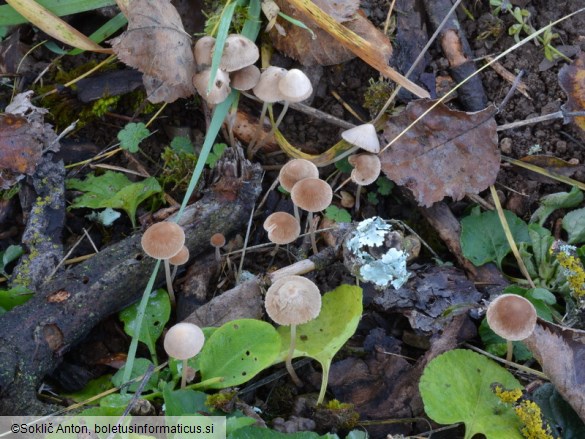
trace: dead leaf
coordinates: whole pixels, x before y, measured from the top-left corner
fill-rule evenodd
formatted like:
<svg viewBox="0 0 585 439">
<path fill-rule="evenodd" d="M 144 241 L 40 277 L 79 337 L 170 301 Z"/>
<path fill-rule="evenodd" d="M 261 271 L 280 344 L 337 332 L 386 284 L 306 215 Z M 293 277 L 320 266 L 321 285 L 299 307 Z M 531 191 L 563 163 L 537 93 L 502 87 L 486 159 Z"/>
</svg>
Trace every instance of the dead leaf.
<svg viewBox="0 0 585 439">
<path fill-rule="evenodd" d="M 559 80 L 559 84 L 563 90 L 567 95 L 567 103 L 562 107 L 564 111 L 571 112 L 585 110 L 585 52 L 581 52 L 572 64 L 563 66 L 560 70 L 558 76 Z M 578 116 L 570 119 L 580 128 L 580 135 L 585 138 L 585 116 Z"/>
<path fill-rule="evenodd" d="M 520 161 L 542 168 L 550 173 L 567 177 L 572 177 L 578 170 L 583 169 L 583 165 L 573 164 L 559 158 L 553 156 L 535 155 L 522 157 Z M 517 166 L 514 170 L 519 174 L 529 179 L 545 183 L 552 183 L 554 180 L 549 177 L 534 172 Z"/>
<path fill-rule="evenodd" d="M 419 205 L 428 207 L 447 196 L 459 201 L 467 193 L 479 193 L 495 182 L 500 167 L 500 157 L 494 116 L 495 108 L 491 106 L 479 112 L 469 113 L 453 110 L 440 103 L 428 113 L 380 155 L 382 170 L 389 179 L 411 190 Z M 383 136 L 387 143 L 394 139 L 420 116 L 432 107 L 437 101 L 420 99 L 409 103 L 403 113 L 388 120 Z"/>
<path fill-rule="evenodd" d="M 179 14 L 169 0 L 135 0 L 130 3 L 128 13 L 128 29 L 121 36 L 111 40 L 112 47 L 119 59 L 126 64 L 139 70 L 147 76 L 160 80 L 160 84 L 152 84 L 152 79 L 146 77 L 145 82 L 150 87 L 150 91 L 156 91 L 157 95 L 154 99 L 163 100 L 169 103 L 179 97 L 187 97 L 193 94 L 192 77 L 195 71 L 195 64 L 191 46 L 191 39 L 184 29 Z M 159 89 L 171 88 L 167 91 Z"/>
<path fill-rule="evenodd" d="M 346 48 L 328 33 L 320 28 L 315 21 L 302 13 L 287 1 L 277 0 L 276 2 L 284 14 L 302 22 L 314 32 L 316 38 L 313 38 L 310 32 L 283 19 L 279 19 L 278 23 L 284 28 L 287 34 L 283 35 L 273 29 L 270 34 L 274 46 L 279 50 L 304 65 L 329 65 L 340 64 L 356 57 L 350 50 Z M 331 2 L 324 0 L 315 0 L 315 4 L 337 21 L 344 24 L 348 28 L 369 41 L 380 50 L 380 54 L 387 60 L 391 57 L 392 49 L 388 38 L 381 32 L 366 18 L 358 13 L 359 2 L 352 0 L 346 0 Z"/>
</svg>

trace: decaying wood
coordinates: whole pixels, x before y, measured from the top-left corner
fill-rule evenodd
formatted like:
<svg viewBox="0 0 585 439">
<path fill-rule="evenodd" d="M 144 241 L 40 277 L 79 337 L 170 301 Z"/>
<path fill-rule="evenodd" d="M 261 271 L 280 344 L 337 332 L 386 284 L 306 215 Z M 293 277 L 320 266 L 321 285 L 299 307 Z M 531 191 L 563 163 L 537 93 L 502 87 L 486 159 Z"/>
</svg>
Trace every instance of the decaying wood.
<svg viewBox="0 0 585 439">
<path fill-rule="evenodd" d="M 83 339 L 92 328 L 105 317 L 120 310 L 140 297 L 151 274 L 155 261 L 145 255 L 140 248 L 141 233 L 137 233 L 105 249 L 88 261 L 60 274 L 41 288 L 31 300 L 0 317 L 0 414 L 39 414 L 49 411 L 36 400 L 36 390 L 43 377 L 57 366 L 64 353 Z M 185 228 L 186 242 L 192 258 L 210 250 L 209 243 L 210 236 L 218 230 L 227 235 L 242 229 L 247 222 L 252 208 L 260 192 L 260 169 L 230 150 L 216 168 L 221 174 L 198 202 L 186 210 L 179 222 Z"/>
</svg>

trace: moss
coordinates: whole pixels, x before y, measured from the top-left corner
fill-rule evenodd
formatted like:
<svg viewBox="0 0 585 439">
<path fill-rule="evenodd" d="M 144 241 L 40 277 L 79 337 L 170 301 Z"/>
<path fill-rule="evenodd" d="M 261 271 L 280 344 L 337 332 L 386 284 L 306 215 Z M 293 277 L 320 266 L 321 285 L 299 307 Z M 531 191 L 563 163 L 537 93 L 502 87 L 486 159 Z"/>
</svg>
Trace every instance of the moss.
<svg viewBox="0 0 585 439">
<path fill-rule="evenodd" d="M 357 424 L 359 420 L 359 414 L 355 409 L 353 404 L 343 403 L 335 399 L 328 402 L 323 406 L 318 406 L 316 410 L 315 418 L 320 420 L 330 431 L 348 431 L 353 429 Z"/>
<path fill-rule="evenodd" d="M 389 82 L 385 80 L 376 81 L 370 78 L 369 85 L 364 95 L 364 108 L 368 109 L 371 115 L 377 115 L 384 106 L 394 90 L 394 86 Z M 385 112 L 390 112 L 393 108 L 391 105 Z"/>
<path fill-rule="evenodd" d="M 208 407 L 228 413 L 232 411 L 233 402 L 237 395 L 237 391 L 233 390 L 234 391 L 221 391 L 215 394 L 208 396 L 205 403 Z"/>
</svg>

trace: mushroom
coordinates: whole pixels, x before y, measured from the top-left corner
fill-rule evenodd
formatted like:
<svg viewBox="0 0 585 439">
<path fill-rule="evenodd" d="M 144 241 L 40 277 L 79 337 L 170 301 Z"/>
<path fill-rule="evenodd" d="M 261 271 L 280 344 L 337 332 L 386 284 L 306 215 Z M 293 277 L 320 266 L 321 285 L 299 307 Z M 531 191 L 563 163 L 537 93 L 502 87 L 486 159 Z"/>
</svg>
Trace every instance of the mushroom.
<svg viewBox="0 0 585 439">
<path fill-rule="evenodd" d="M 221 103 L 227 98 L 231 91 L 229 86 L 230 80 L 229 75 L 225 72 L 218 69 L 216 77 L 211 90 L 207 94 L 207 88 L 211 72 L 210 68 L 207 68 L 193 76 L 193 84 L 199 93 L 208 104 L 215 105 Z"/>
<path fill-rule="evenodd" d="M 264 229 L 268 232 L 268 239 L 276 245 L 275 253 L 278 249 L 278 246 L 288 244 L 296 240 L 300 234 L 300 225 L 298 219 L 286 212 L 274 212 L 266 218 L 263 224 Z"/>
<path fill-rule="evenodd" d="M 216 233 L 210 237 L 210 243 L 215 249 L 215 253 L 216 261 L 219 263 L 221 260 L 221 255 L 220 250 L 226 243 L 226 239 L 224 235 L 220 233 Z"/>
<path fill-rule="evenodd" d="M 347 142 L 355 146 L 371 153 L 376 154 L 380 152 L 380 143 L 377 135 L 375 126 L 370 123 L 366 123 L 344 131 L 341 134 L 342 138 Z"/>
<path fill-rule="evenodd" d="M 308 212 L 308 216 L 307 220 L 309 224 L 309 228 L 313 252 L 318 254 L 315 238 L 315 228 L 313 222 L 313 213 L 323 210 L 331 204 L 333 193 L 330 185 L 326 182 L 318 178 L 306 178 L 297 182 L 293 187 L 291 191 L 291 198 L 294 204 L 300 208 Z"/>
<path fill-rule="evenodd" d="M 153 224 L 144 233 L 141 239 L 141 244 L 144 251 L 147 255 L 156 259 L 160 259 L 164 261 L 167 289 L 172 306 L 175 307 L 175 298 L 172 283 L 169 261 L 169 259 L 178 254 L 184 245 L 185 241 L 185 235 L 183 230 L 177 223 L 166 221 Z"/>
<path fill-rule="evenodd" d="M 286 191 L 290 193 L 294 185 L 299 181 L 305 178 L 319 178 L 319 172 L 317 166 L 309 160 L 303 159 L 292 159 L 281 168 L 278 178 L 280 184 Z M 294 208 L 295 217 L 300 223 L 300 219 L 297 206 L 295 203 Z"/>
<path fill-rule="evenodd" d="M 286 69 L 274 66 L 271 66 L 264 70 L 261 74 L 259 81 L 253 89 L 254 94 L 263 101 L 263 104 L 259 121 L 259 124 L 255 136 L 248 146 L 247 155 L 250 160 L 254 155 L 258 148 L 255 145 L 259 137 L 262 130 L 263 123 L 267 108 L 269 104 L 280 101 L 284 99 L 278 88 L 279 81 L 286 75 L 287 71 Z"/>
<path fill-rule="evenodd" d="M 236 71 L 253 64 L 259 59 L 259 49 L 253 41 L 242 35 L 236 34 L 230 34 L 226 39 L 221 58 L 220 65 L 219 67 L 226 72 L 231 72 Z"/>
<path fill-rule="evenodd" d="M 232 88 L 243 91 L 249 90 L 256 86 L 260 78 L 261 73 L 259 69 L 254 65 L 250 65 L 239 70 L 235 71 L 230 74 L 230 83 Z"/>
<path fill-rule="evenodd" d="M 186 246 L 183 246 L 180 251 L 176 255 L 169 259 L 169 264 L 173 265 L 173 269 L 171 279 L 175 278 L 178 268 L 178 266 L 183 265 L 187 263 L 190 255 L 189 250 Z"/>
<path fill-rule="evenodd" d="M 305 323 L 317 317 L 321 308 L 321 296 L 318 287 L 311 281 L 303 277 L 295 275 L 291 275 L 279 279 L 274 282 L 267 291 L 265 299 L 265 304 L 266 312 L 273 321 L 280 325 L 291 326 L 291 341 L 285 364 L 288 371 L 297 386 L 302 386 L 302 382 L 296 374 L 292 366 L 292 357 L 295 349 L 296 339 L 296 325 Z"/>
<path fill-rule="evenodd" d="M 197 64 L 200 69 L 204 69 L 210 67 L 212 63 L 212 59 L 213 49 L 215 45 L 215 38 L 210 36 L 204 36 L 197 41 L 194 47 L 194 57 Z"/>
<path fill-rule="evenodd" d="M 205 338 L 203 331 L 195 324 L 185 322 L 181 322 L 171 327 L 166 334 L 164 340 L 164 348 L 168 356 L 182 361 L 182 369 L 181 388 L 185 387 L 187 379 L 188 360 L 198 354 L 201 350 L 204 344 Z"/>
<path fill-rule="evenodd" d="M 373 154 L 357 154 L 349 157 L 347 162 L 355 168 L 352 171 L 349 179 L 358 185 L 355 200 L 355 208 L 358 212 L 360 203 L 360 194 L 362 186 L 366 186 L 373 183 L 379 177 L 381 170 L 381 163 L 379 157 Z"/>
</svg>

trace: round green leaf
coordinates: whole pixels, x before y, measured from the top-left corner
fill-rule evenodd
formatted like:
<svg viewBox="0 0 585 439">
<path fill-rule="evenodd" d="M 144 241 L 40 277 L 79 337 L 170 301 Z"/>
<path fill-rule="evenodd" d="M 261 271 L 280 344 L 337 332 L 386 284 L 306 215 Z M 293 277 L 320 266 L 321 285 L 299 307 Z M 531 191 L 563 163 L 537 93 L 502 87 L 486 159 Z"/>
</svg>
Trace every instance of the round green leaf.
<svg viewBox="0 0 585 439">
<path fill-rule="evenodd" d="M 199 366 L 203 381 L 218 377 L 224 378 L 221 382 L 209 384 L 206 388 L 223 388 L 235 386 L 246 382 L 273 363 L 280 350 L 280 340 L 278 334 L 272 325 L 262 321 L 251 319 L 242 319 L 228 322 L 215 331 L 207 341 L 199 355 Z"/>
<path fill-rule="evenodd" d="M 419 384 L 419 388 L 427 415 L 435 421 L 442 424 L 465 423 L 466 429 L 465 439 L 471 438 L 476 434 L 483 434 L 488 439 L 519 439 L 523 437 L 520 433 L 521 424 L 510 405 L 502 403 L 490 388 L 493 383 L 499 383 L 506 389 L 522 388 L 521 384 L 509 372 L 486 357 L 468 350 L 452 350 L 433 359 L 426 367 Z"/>
</svg>

